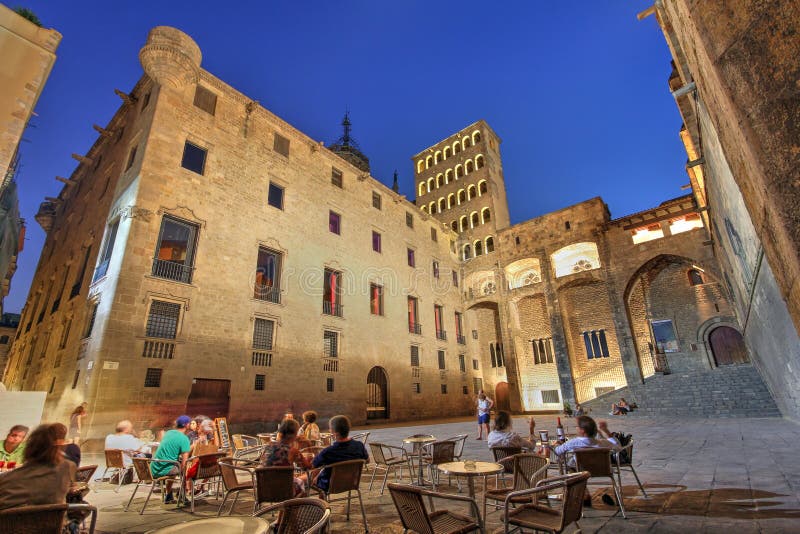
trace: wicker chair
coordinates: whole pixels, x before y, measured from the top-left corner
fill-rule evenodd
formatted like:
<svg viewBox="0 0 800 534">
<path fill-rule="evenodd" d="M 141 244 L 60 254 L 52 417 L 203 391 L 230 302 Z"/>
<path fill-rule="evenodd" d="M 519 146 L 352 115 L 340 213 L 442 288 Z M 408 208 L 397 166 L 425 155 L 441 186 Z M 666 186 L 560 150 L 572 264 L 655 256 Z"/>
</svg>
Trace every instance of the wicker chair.
<svg viewBox="0 0 800 534">
<path fill-rule="evenodd" d="M 97 465 L 88 465 L 80 467 L 76 470 L 75 477 L 75 482 L 84 483 L 89 483 L 92 479 L 92 477 L 96 471 L 98 467 Z"/>
<path fill-rule="evenodd" d="M 329 484 L 327 489 L 323 489 L 313 484 L 311 488 L 319 492 L 322 498 L 328 502 L 347 501 L 346 512 L 346 518 L 349 522 L 352 494 L 354 491 L 358 499 L 361 510 L 365 531 L 368 531 L 368 525 L 365 511 L 359 487 L 362 473 L 366 461 L 361 459 L 338 462 L 323 467 L 330 470 L 330 475 Z M 335 499 L 329 497 L 340 493 L 347 493 L 346 497 Z"/>
<path fill-rule="evenodd" d="M 352 434 L 350 437 L 351 439 L 362 442 L 366 448 L 367 445 L 370 432 L 359 432 L 361 433 Z"/>
<path fill-rule="evenodd" d="M 404 528 L 404 534 L 410 530 L 422 534 L 463 534 L 474 531 L 484 532 L 484 529 L 477 503 L 470 497 L 440 493 L 427 490 L 415 486 L 390 483 L 388 487 Z M 428 512 L 423 497 L 468 503 L 472 513 L 471 517 L 445 510 L 439 510 L 432 512 Z"/>
<path fill-rule="evenodd" d="M 194 490 L 196 481 L 208 481 L 212 480 L 218 483 L 221 475 L 220 468 L 217 461 L 225 457 L 225 453 L 219 452 L 214 453 L 204 454 L 189 458 L 186 464 L 186 470 L 185 477 L 189 482 L 189 489 L 190 511 L 194 514 L 195 502 L 195 492 Z M 197 463 L 197 470 L 195 475 L 189 479 L 188 472 L 195 460 Z"/>
<path fill-rule="evenodd" d="M 157 484 L 161 486 L 162 495 L 165 495 L 165 483 L 169 480 L 177 481 L 182 492 L 184 485 L 183 474 L 172 476 L 153 477 L 150 467 L 153 460 L 149 458 L 134 458 L 132 459 L 134 468 L 138 478 L 133 491 L 124 511 L 128 510 L 140 486 L 149 485 L 150 487 L 147 497 L 139 514 L 142 515 Z M 176 461 L 164 460 L 156 460 L 160 463 L 164 463 L 171 464 L 180 468 L 180 463 Z"/>
<path fill-rule="evenodd" d="M 505 487 L 505 474 L 513 474 L 513 462 L 506 459 L 517 454 L 523 453 L 521 447 L 491 447 L 490 449 L 493 455 L 494 461 L 504 466 L 504 472 L 501 478 L 499 475 L 497 479 L 502 478 Z"/>
<path fill-rule="evenodd" d="M 264 503 L 271 504 L 285 501 L 294 498 L 294 468 L 291 466 L 270 466 L 268 467 L 258 467 L 253 470 L 253 475 L 255 491 L 254 506 L 254 513 Z"/>
<path fill-rule="evenodd" d="M 234 493 L 234 499 L 229 511 L 229 515 L 233 512 L 240 492 L 245 491 L 255 491 L 255 481 L 252 468 L 244 467 L 250 462 L 243 462 L 231 457 L 226 457 L 218 460 L 218 463 L 225 492 L 223 499 L 218 510 L 217 516 L 220 515 L 229 496 Z M 241 481 L 237 475 L 237 472 L 246 474 L 247 482 Z"/>
<path fill-rule="evenodd" d="M 118 484 L 115 491 L 118 492 L 127 474 L 127 472 L 132 470 L 133 466 L 125 466 L 124 461 L 123 450 L 117 449 L 108 449 L 104 450 L 105 456 L 106 467 L 100 479 L 105 479 L 109 470 L 113 470 L 118 475 Z"/>
<path fill-rule="evenodd" d="M 513 486 L 510 488 L 498 488 L 491 490 L 487 489 L 484 494 L 483 507 L 483 517 L 486 518 L 487 501 L 494 501 L 494 511 L 503 507 L 497 502 L 504 502 L 507 496 L 513 492 L 532 488 L 539 482 L 546 478 L 549 460 L 541 456 L 526 453 L 522 453 L 508 457 L 512 463 L 513 481 Z M 511 501 L 515 504 L 531 501 L 530 497 L 524 497 Z"/>
<path fill-rule="evenodd" d="M 540 481 L 534 488 L 508 493 L 504 503 L 504 516 L 505 534 L 512 528 L 526 529 L 554 533 L 559 533 L 573 523 L 577 524 L 582 515 L 584 495 L 587 481 L 591 475 L 587 472 L 580 472 L 567 475 L 561 475 Z M 550 492 L 557 492 L 562 494 L 562 508 L 555 508 L 538 504 L 538 499 L 546 496 Z M 518 499 L 525 499 L 529 501 L 516 508 L 511 508 Z"/>
<path fill-rule="evenodd" d="M 468 438 L 468 434 L 461 434 L 446 439 L 443 441 L 454 441 L 456 444 L 454 452 L 454 456 L 455 460 L 461 460 L 466 442 Z"/>
<path fill-rule="evenodd" d="M 622 486 L 621 473 L 622 469 L 629 469 L 633 474 L 637 483 L 645 498 L 649 497 L 648 496 L 632 464 L 633 462 L 633 447 L 634 443 L 632 438 L 630 442 L 614 455 L 613 462 L 614 460 L 613 467 L 616 472 L 619 487 L 621 492 Z M 626 450 L 627 450 L 628 456 L 628 461 L 624 462 L 620 462 L 620 452 Z"/>
<path fill-rule="evenodd" d="M 252 515 L 260 516 L 279 511 L 278 520 L 271 525 L 273 534 L 312 534 L 325 531 L 329 523 L 331 513 L 328 503 L 320 499 L 314 498 L 299 498 L 287 500 L 259 510 Z"/>
<path fill-rule="evenodd" d="M 231 437 L 234 450 L 235 451 L 251 447 L 260 446 L 260 439 L 257 437 L 244 434 L 233 434 Z"/>
<path fill-rule="evenodd" d="M 0 532 L 4 533 L 25 534 L 61 534 L 66 513 L 68 512 L 92 514 L 88 534 L 94 534 L 97 517 L 97 509 L 87 504 L 51 504 L 45 505 L 26 506 L 11 508 L 0 511 Z"/>
<path fill-rule="evenodd" d="M 611 455 L 611 449 L 607 448 L 579 448 L 572 451 L 575 461 L 577 471 L 585 471 L 590 473 L 590 478 L 600 478 L 610 480 L 617 500 L 619 510 L 624 518 L 627 518 L 625 512 L 622 496 L 621 489 L 616 483 L 612 466 Z"/>
<path fill-rule="evenodd" d="M 454 454 L 456 443 L 453 441 L 437 441 L 424 446 L 427 453 L 423 458 L 427 466 L 429 473 L 429 477 L 433 484 L 433 490 L 436 491 L 436 486 L 438 483 L 439 473 L 435 466 L 441 464 L 455 461 Z"/>
<path fill-rule="evenodd" d="M 372 458 L 375 463 L 370 481 L 369 491 L 371 491 L 374 479 L 379 469 L 385 472 L 381 488 L 380 494 L 383 495 L 389 472 L 399 468 L 399 475 L 402 479 L 402 470 L 405 465 L 409 470 L 409 477 L 413 476 L 413 471 L 405 449 L 401 447 L 374 442 L 369 444 Z"/>
</svg>

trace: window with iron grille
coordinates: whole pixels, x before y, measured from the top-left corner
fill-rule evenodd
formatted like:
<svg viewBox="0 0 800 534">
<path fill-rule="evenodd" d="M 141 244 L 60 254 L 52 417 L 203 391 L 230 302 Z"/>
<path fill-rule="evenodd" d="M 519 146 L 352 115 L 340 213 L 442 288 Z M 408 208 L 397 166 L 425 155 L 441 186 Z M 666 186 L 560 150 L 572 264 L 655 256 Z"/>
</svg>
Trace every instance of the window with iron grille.
<svg viewBox="0 0 800 534">
<path fill-rule="evenodd" d="M 282 210 L 283 208 L 284 192 L 284 188 L 270 181 L 268 189 L 268 205 L 275 207 Z"/>
<path fill-rule="evenodd" d="M 422 393 L 421 392 L 421 384 L 419 383 L 412 383 L 412 392 L 418 394 Z"/>
<path fill-rule="evenodd" d="M 338 332 L 328 331 L 324 331 L 323 337 L 324 345 L 324 356 L 331 358 L 337 358 L 339 354 L 338 349 Z"/>
<path fill-rule="evenodd" d="M 482 379 L 480 378 L 473 378 L 473 385 L 474 393 L 477 394 L 483 389 L 482 386 Z"/>
<path fill-rule="evenodd" d="M 459 364 L 460 372 L 464 373 L 466 370 L 465 355 L 463 354 L 459 354 L 458 359 L 459 357 Z"/>
<path fill-rule="evenodd" d="M 144 387 L 160 387 L 162 373 L 164 369 L 156 368 L 148 368 L 146 372 L 144 383 Z"/>
<path fill-rule="evenodd" d="M 431 237 L 432 241 L 437 242 L 438 240 L 437 230 L 436 229 L 432 227 L 431 230 Z"/>
<path fill-rule="evenodd" d="M 331 182 L 335 187 L 343 188 L 343 176 L 342 172 L 335 168 L 332 168 L 331 177 Z"/>
<path fill-rule="evenodd" d="M 254 389 L 258 391 L 261 391 L 265 390 L 265 375 L 261 374 L 256 374 L 255 377 Z"/>
<path fill-rule="evenodd" d="M 413 228 L 414 225 L 414 221 L 413 216 L 410 212 L 406 212 L 406 223 L 407 227 L 412 228 Z"/>
<path fill-rule="evenodd" d="M 217 100 L 217 95 L 211 91 L 197 84 L 194 99 L 194 106 L 195 106 L 212 115 L 215 115 L 215 111 Z"/>
<path fill-rule="evenodd" d="M 419 350 L 419 346 L 415 345 L 410 345 L 410 363 L 412 367 L 419 367 L 420 365 Z"/>
<path fill-rule="evenodd" d="M 206 161 L 207 150 L 186 140 L 185 144 L 181 164 L 182 167 L 198 174 L 203 175 Z"/>
<path fill-rule="evenodd" d="M 552 344 L 552 338 L 542 338 L 531 340 L 534 359 L 534 364 L 554 363 Z"/>
<path fill-rule="evenodd" d="M 274 151 L 284 156 L 288 157 L 289 153 L 290 142 L 289 139 L 282 136 L 275 132 L 274 137 L 274 143 L 273 147 Z"/>
<path fill-rule="evenodd" d="M 443 394 L 447 394 L 447 384 L 441 384 L 441 393 Z"/>
<path fill-rule="evenodd" d="M 254 322 L 254 327 L 252 348 L 257 350 L 272 351 L 273 347 L 274 321 L 260 318 L 256 318 Z"/>
<path fill-rule="evenodd" d="M 152 300 L 147 320 L 146 331 L 145 336 L 166 339 L 175 339 L 177 332 L 177 327 L 181 310 L 181 304 L 156 300 Z"/>
<path fill-rule="evenodd" d="M 560 401 L 559 390 L 541 390 L 542 398 L 542 403 L 558 404 Z"/>
<path fill-rule="evenodd" d="M 326 378 L 326 392 L 334 392 L 334 378 Z"/>
<path fill-rule="evenodd" d="M 380 194 L 376 192 L 372 192 L 372 206 L 377 209 L 380 210 L 382 209 L 382 198 Z"/>
<path fill-rule="evenodd" d="M 125 169 L 126 171 L 132 167 L 135 160 L 136 155 L 138 146 L 133 146 L 130 151 L 129 155 Z"/>
<path fill-rule="evenodd" d="M 446 369 L 445 352 L 446 351 L 440 350 L 438 352 L 437 350 L 438 361 L 438 365 L 439 369 Z"/>
<path fill-rule="evenodd" d="M 71 388 L 72 389 L 76 389 L 78 382 L 80 374 L 80 370 L 76 370 Z M 27 369 L 26 367 L 26 371 L 27 373 Z"/>
<path fill-rule="evenodd" d="M 90 309 L 88 313 L 88 317 L 84 332 L 82 339 L 90 338 L 94 326 L 97 312 L 97 302 L 90 302 Z"/>
</svg>

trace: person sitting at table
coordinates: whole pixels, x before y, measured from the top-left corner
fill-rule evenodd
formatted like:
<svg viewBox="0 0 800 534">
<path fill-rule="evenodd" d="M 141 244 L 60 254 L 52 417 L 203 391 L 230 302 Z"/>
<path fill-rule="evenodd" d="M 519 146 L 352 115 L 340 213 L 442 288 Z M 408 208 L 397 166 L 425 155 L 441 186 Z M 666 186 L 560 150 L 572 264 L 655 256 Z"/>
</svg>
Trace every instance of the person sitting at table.
<svg viewBox="0 0 800 534">
<path fill-rule="evenodd" d="M 188 415 L 181 415 L 175 422 L 175 428 L 166 432 L 163 437 L 150 465 L 152 476 L 156 478 L 167 476 L 178 476 L 185 469 L 185 465 L 191 446 L 189 438 L 185 435 L 192 420 Z M 164 498 L 164 504 L 176 503 L 172 490 L 173 480 L 167 480 Z M 179 462 L 180 466 L 170 463 L 159 462 L 156 460 L 169 460 Z"/>
<path fill-rule="evenodd" d="M 22 425 L 14 425 L 9 430 L 5 440 L 0 443 L 0 461 L 7 462 L 12 462 L 19 466 L 23 464 L 24 458 L 24 452 L 26 445 L 24 440 L 29 431 L 29 427 Z"/>
<path fill-rule="evenodd" d="M 573 417 L 579 417 L 585 415 L 586 415 L 584 408 L 578 403 L 576 403 L 576 405 L 575 409 L 572 413 Z"/>
<path fill-rule="evenodd" d="M 316 422 L 318 416 L 315 411 L 307 411 L 302 414 L 303 424 L 299 429 L 298 434 L 305 439 L 314 442 L 320 440 L 320 430 Z"/>
<path fill-rule="evenodd" d="M 619 402 L 611 405 L 612 411 L 610 415 L 627 415 L 631 410 L 630 406 L 624 398 L 621 398 Z"/>
<path fill-rule="evenodd" d="M 81 450 L 79 445 L 67 441 L 66 439 L 68 431 L 67 427 L 60 423 L 55 423 L 52 425 L 56 436 L 57 444 L 64 458 L 74 463 L 76 467 L 80 467 L 81 455 Z"/>
<path fill-rule="evenodd" d="M 53 424 L 42 424 L 29 435 L 24 452 L 23 465 L 0 476 L 0 510 L 21 506 L 65 503 L 67 494 L 74 479 L 76 469 L 73 463 L 65 460 L 57 443 L 57 434 Z"/>
<path fill-rule="evenodd" d="M 123 463 L 126 468 L 132 466 L 132 457 L 144 450 L 145 444 L 133 435 L 133 423 L 128 420 L 123 420 L 116 424 L 115 434 L 110 434 L 106 436 L 104 446 L 105 450 L 118 449 L 123 451 Z"/>
<path fill-rule="evenodd" d="M 311 461 L 302 455 L 299 450 L 296 442 L 300 425 L 293 419 L 284 419 L 279 426 L 277 440 L 272 442 L 264 451 L 261 456 L 260 460 L 261 466 L 292 466 L 296 464 L 307 469 L 311 467 Z M 308 478 L 304 475 L 294 477 L 294 496 L 304 495 Z"/>
<path fill-rule="evenodd" d="M 534 441 L 535 421 L 532 415 L 529 419 L 529 439 L 525 439 L 512 430 L 513 423 L 512 418 L 509 412 L 501 410 L 496 414 L 494 425 L 494 429 L 488 434 L 487 443 L 489 448 L 496 447 L 517 447 L 529 449 L 534 449 L 535 445 Z"/>
<path fill-rule="evenodd" d="M 330 481 L 330 469 L 324 467 L 331 464 L 348 460 L 359 459 L 369 460 L 369 456 L 363 443 L 349 438 L 349 434 L 351 426 L 349 418 L 343 415 L 337 415 L 329 420 L 330 431 L 335 441 L 317 454 L 312 463 L 314 468 L 323 468 L 317 475 L 315 482 L 316 486 L 323 490 L 327 491 Z"/>
</svg>

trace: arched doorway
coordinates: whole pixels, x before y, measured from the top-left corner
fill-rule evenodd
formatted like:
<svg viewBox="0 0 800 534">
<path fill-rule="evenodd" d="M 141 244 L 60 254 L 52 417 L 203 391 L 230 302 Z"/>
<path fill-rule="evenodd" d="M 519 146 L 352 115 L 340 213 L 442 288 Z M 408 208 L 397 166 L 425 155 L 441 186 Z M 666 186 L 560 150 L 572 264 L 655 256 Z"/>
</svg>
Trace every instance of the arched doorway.
<svg viewBox="0 0 800 534">
<path fill-rule="evenodd" d="M 732 327 L 726 326 L 721 326 L 714 329 L 709 336 L 709 342 L 714 359 L 717 366 L 744 363 L 748 363 L 749 359 L 746 347 L 743 339 L 740 333 Z"/>
<path fill-rule="evenodd" d="M 507 382 L 500 382 L 496 384 L 495 393 L 495 405 L 497 410 L 510 411 L 509 386 Z"/>
<path fill-rule="evenodd" d="M 369 372 L 367 380 L 367 419 L 384 419 L 389 418 L 388 379 L 386 372 L 382 367 L 377 366 L 372 368 Z"/>
</svg>

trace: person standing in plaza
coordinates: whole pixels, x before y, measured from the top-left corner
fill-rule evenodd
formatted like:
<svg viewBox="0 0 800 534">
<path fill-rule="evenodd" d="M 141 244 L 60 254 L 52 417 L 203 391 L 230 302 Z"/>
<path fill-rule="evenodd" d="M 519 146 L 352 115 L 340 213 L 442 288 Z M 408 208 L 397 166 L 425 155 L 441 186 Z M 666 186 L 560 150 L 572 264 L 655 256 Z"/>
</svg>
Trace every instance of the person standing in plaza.
<svg viewBox="0 0 800 534">
<path fill-rule="evenodd" d="M 477 405 L 477 411 L 479 430 L 479 436 L 475 439 L 482 440 L 483 438 L 484 428 L 488 439 L 490 431 L 489 427 L 490 417 L 490 410 L 494 404 L 493 400 L 486 395 L 483 390 L 480 390 L 478 394 Z"/>
<path fill-rule="evenodd" d="M 174 429 L 167 431 L 164 435 L 159 447 L 154 454 L 151 464 L 151 472 L 154 478 L 166 476 L 179 476 L 184 469 L 191 447 L 190 439 L 185 435 L 192 420 L 188 415 L 183 415 L 177 418 Z M 164 496 L 164 504 L 176 503 L 172 490 L 173 480 L 166 480 L 166 492 Z M 156 460 L 170 460 L 171 462 L 159 462 Z"/>
<path fill-rule="evenodd" d="M 86 407 L 89 405 L 85 402 L 76 407 L 73 411 L 70 416 L 68 437 L 69 437 L 75 445 L 80 445 L 81 432 L 82 428 L 82 421 L 88 414 Z"/>
</svg>

